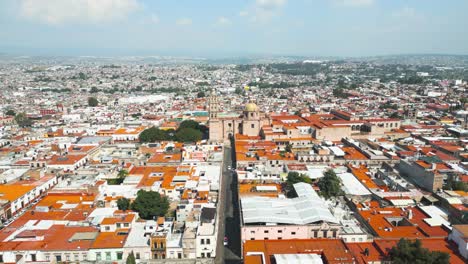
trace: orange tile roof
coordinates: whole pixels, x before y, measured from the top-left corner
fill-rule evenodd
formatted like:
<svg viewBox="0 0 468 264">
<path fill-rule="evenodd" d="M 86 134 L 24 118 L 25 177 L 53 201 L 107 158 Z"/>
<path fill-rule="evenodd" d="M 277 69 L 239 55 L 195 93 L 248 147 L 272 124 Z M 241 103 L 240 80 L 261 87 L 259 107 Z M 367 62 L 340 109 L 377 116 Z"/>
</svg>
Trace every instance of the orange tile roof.
<svg viewBox="0 0 468 264">
<path fill-rule="evenodd" d="M 324 259 L 324 263 L 336 264 L 355 263 L 355 258 L 348 251 L 343 241 L 335 239 L 309 239 L 305 240 L 247 240 L 244 244 L 244 258 L 250 252 L 263 252 L 265 255 L 266 264 L 272 264 L 270 256 L 277 254 L 308 254 L 313 253 L 322 255 Z M 251 259 L 248 261 L 255 261 L 255 259 Z"/>
<path fill-rule="evenodd" d="M 115 232 L 101 232 L 99 233 L 91 247 L 92 248 L 96 249 L 105 248 L 123 248 L 123 247 L 128 236 L 128 234 L 122 234 L 121 232 L 117 231 Z"/>
<path fill-rule="evenodd" d="M 346 160 L 367 160 L 368 158 L 358 150 L 356 148 L 352 147 L 342 147 L 341 149 L 345 152 L 345 156 L 344 156 Z"/>
<path fill-rule="evenodd" d="M 69 154 L 71 155 L 66 155 L 62 156 L 56 155 L 52 156 L 50 160 L 48 161 L 48 165 L 72 165 L 76 163 L 85 158 L 86 158 L 87 155 L 85 154 Z"/>
<path fill-rule="evenodd" d="M 14 201 L 23 196 L 30 191 L 36 187 L 37 186 L 31 185 L 10 184 L 1 184 L 0 187 L 0 199 L 2 199 L 10 201 L 10 202 Z"/>
</svg>

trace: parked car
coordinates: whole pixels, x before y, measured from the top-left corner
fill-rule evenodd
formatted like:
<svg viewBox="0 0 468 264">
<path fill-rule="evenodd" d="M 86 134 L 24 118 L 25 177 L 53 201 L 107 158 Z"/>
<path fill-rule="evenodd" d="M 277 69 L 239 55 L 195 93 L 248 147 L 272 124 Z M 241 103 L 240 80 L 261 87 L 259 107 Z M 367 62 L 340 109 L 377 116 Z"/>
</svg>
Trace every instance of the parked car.
<svg viewBox="0 0 468 264">
<path fill-rule="evenodd" d="M 223 242 L 224 246 L 227 246 L 228 244 L 228 239 L 225 235 Z"/>
</svg>

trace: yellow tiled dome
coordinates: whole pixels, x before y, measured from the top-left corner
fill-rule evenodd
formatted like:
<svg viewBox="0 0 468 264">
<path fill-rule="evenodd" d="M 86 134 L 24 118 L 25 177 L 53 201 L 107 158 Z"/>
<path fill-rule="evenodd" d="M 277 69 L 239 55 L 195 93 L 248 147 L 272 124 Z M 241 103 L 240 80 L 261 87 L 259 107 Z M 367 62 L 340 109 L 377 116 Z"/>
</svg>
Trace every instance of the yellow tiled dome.
<svg viewBox="0 0 468 264">
<path fill-rule="evenodd" d="M 249 103 L 245 105 L 245 111 L 249 112 L 253 112 L 257 111 L 258 108 L 256 104 L 254 103 Z"/>
</svg>

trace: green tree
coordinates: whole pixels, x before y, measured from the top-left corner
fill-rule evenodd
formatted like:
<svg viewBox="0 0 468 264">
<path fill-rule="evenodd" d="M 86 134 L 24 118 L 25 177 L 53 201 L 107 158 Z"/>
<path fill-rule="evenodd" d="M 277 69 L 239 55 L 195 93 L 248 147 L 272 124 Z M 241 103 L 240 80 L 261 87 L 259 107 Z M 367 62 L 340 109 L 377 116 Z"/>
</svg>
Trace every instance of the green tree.
<svg viewBox="0 0 468 264">
<path fill-rule="evenodd" d="M 17 124 L 21 127 L 30 127 L 32 124 L 31 118 L 30 120 L 25 113 L 19 113 L 15 116 L 15 120 Z"/>
<path fill-rule="evenodd" d="M 205 93 L 206 92 L 201 91 L 197 93 L 197 98 L 202 98 L 206 96 Z"/>
<path fill-rule="evenodd" d="M 333 96 L 340 98 L 347 98 L 348 96 L 348 95 L 344 90 L 343 88 L 335 88 L 333 91 Z"/>
<path fill-rule="evenodd" d="M 185 121 L 181 122 L 178 128 L 178 130 L 180 130 L 186 128 L 191 128 L 196 130 L 200 130 L 200 124 L 197 122 L 193 120 L 183 120 Z"/>
<path fill-rule="evenodd" d="M 320 192 L 322 196 L 328 199 L 328 198 L 337 196 L 341 194 L 342 192 L 340 186 L 340 180 L 332 169 L 328 169 L 324 174 L 324 177 L 321 178 L 318 183 L 318 187 L 320 188 Z"/>
<path fill-rule="evenodd" d="M 285 187 L 286 196 L 290 198 L 298 197 L 297 196 L 297 194 L 294 188 L 294 184 L 302 182 L 310 184 L 312 183 L 312 181 L 308 176 L 294 171 L 289 171 L 288 174 Z"/>
<path fill-rule="evenodd" d="M 136 264 L 135 255 L 134 257 L 134 253 L 132 250 L 131 252 L 128 256 L 126 260 L 126 264 Z"/>
<path fill-rule="evenodd" d="M 240 87 L 236 87 L 235 91 L 236 92 L 234 93 L 239 95 L 243 93 L 244 89 Z"/>
<path fill-rule="evenodd" d="M 292 151 L 292 145 L 289 143 L 288 143 L 285 148 L 285 151 L 291 153 Z"/>
<path fill-rule="evenodd" d="M 449 262 L 450 255 L 444 252 L 436 251 L 430 251 L 427 249 L 422 247 L 421 241 L 417 239 L 416 241 L 412 242 L 409 240 L 401 238 L 396 246 L 392 247 L 389 252 L 389 259 L 392 263 L 397 264 L 419 263 L 436 264 L 448 264 Z"/>
<path fill-rule="evenodd" d="M 130 209 L 131 204 L 129 199 L 125 198 L 121 198 L 117 200 L 117 206 L 119 210 L 121 210 L 125 211 L 129 209 Z"/>
<path fill-rule="evenodd" d="M 140 134 L 139 138 L 140 142 L 146 143 L 151 142 L 162 141 L 166 140 L 170 140 L 171 138 L 166 131 L 162 130 L 159 129 L 155 127 L 151 127 L 151 128 L 146 129 Z"/>
<path fill-rule="evenodd" d="M 90 91 L 90 93 L 95 93 L 99 92 L 98 88 L 94 86 L 93 86 Z"/>
<path fill-rule="evenodd" d="M 88 79 L 87 78 L 87 76 L 82 72 L 80 72 L 78 78 L 82 80 Z"/>
<path fill-rule="evenodd" d="M 191 128 L 181 128 L 183 129 L 178 129 L 176 133 L 175 134 L 175 138 L 177 141 L 184 142 L 196 142 L 201 140 L 203 135 L 201 131 Z"/>
<path fill-rule="evenodd" d="M 122 169 L 122 170 L 119 171 L 117 177 L 120 179 L 124 180 L 127 175 L 128 177 L 129 172 L 128 174 L 128 171 Z"/>
<path fill-rule="evenodd" d="M 6 111 L 5 115 L 10 116 L 15 116 L 16 114 L 14 110 L 10 109 L 7 111 Z"/>
<path fill-rule="evenodd" d="M 94 97 L 89 97 L 88 100 L 88 105 L 91 107 L 95 107 L 99 104 L 98 100 Z"/>
<path fill-rule="evenodd" d="M 162 196 L 157 192 L 151 191 L 139 190 L 136 198 L 132 204 L 131 207 L 134 211 L 138 212 L 140 217 L 143 219 L 154 219 L 159 216 L 164 216 L 167 212 L 169 208 L 169 202 L 166 196 Z"/>
</svg>

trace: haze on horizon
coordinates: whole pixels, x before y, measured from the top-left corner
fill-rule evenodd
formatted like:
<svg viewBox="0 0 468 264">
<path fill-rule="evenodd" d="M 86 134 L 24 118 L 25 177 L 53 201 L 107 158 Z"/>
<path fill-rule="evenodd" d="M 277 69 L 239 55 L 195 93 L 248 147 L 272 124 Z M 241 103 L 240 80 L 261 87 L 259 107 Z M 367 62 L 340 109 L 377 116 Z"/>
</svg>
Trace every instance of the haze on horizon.
<svg viewBox="0 0 468 264">
<path fill-rule="evenodd" d="M 441 1 L 435 0 L 242 0 L 231 1 L 207 0 L 201 1 L 181 0 L 175 1 L 123 0 L 0 0 L 0 53 L 39 55 L 153 55 L 161 54 L 205 56 L 253 55 L 258 54 L 316 56 L 366 56 L 396 54 L 468 54 L 468 19 L 466 15 L 468 1 L 462 0 Z"/>
</svg>

